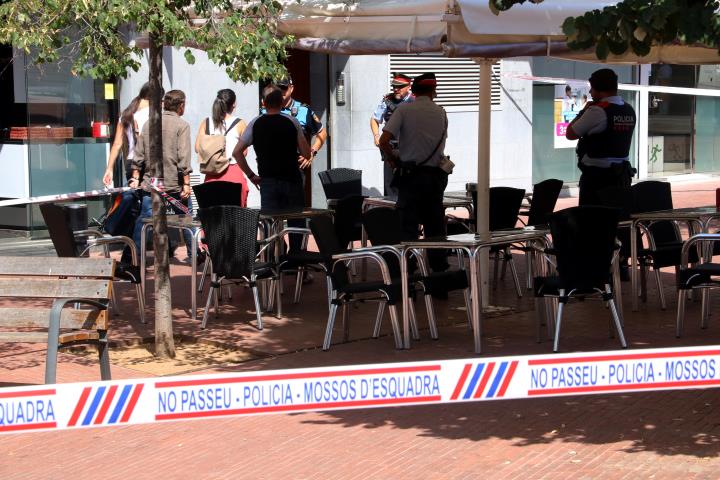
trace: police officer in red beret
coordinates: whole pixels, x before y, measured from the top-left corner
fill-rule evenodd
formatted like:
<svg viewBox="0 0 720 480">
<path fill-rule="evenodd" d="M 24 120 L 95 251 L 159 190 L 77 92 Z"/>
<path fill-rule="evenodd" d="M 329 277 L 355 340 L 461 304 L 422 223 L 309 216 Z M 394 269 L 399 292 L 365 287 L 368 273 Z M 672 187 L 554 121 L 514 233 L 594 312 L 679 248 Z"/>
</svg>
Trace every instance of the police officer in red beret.
<svg viewBox="0 0 720 480">
<path fill-rule="evenodd" d="M 398 106 L 404 103 L 413 101 L 414 97 L 410 91 L 412 78 L 402 73 L 393 73 L 393 77 L 391 82 L 392 92 L 385 95 L 373 114 L 370 120 L 370 125 L 374 141 L 376 147 L 379 146 L 380 132 L 380 125 L 387 123 Z M 384 195 L 396 197 L 398 192 L 395 188 L 390 186 L 392 179 L 392 170 L 381 151 L 381 157 L 384 163 Z M 397 141 L 393 141 L 393 147 L 397 149 Z"/>
</svg>

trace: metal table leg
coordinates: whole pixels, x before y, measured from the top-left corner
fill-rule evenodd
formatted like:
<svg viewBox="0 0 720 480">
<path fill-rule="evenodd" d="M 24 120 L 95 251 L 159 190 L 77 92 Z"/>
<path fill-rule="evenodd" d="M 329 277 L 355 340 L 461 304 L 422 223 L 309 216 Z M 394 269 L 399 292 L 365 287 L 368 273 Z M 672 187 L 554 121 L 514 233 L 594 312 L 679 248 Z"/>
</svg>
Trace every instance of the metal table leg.
<svg viewBox="0 0 720 480">
<path fill-rule="evenodd" d="M 147 247 L 146 243 L 147 232 L 149 228 L 152 228 L 152 224 L 149 223 L 142 226 L 141 230 L 140 251 L 140 267 L 141 283 L 143 294 L 146 294 L 147 290 L 146 281 L 146 261 Z"/>
<path fill-rule="evenodd" d="M 472 301 L 471 305 L 472 311 L 471 319 L 473 328 L 474 350 L 477 355 L 481 353 L 481 301 L 480 283 L 478 278 L 480 253 L 483 249 L 477 248 L 468 252 L 469 257 L 471 284 L 471 295 Z"/>
<path fill-rule="evenodd" d="M 630 263 L 631 287 L 632 311 L 638 311 L 638 281 L 639 283 L 638 272 L 639 267 L 638 260 L 637 237 L 637 221 L 631 222 L 630 239 L 631 256 Z"/>
<path fill-rule="evenodd" d="M 403 248 L 401 249 L 400 273 L 402 290 L 401 294 L 402 298 L 403 338 L 403 344 L 405 349 L 409 349 L 411 340 L 409 320 L 409 292 L 408 277 L 407 254 L 409 249 Z"/>
<path fill-rule="evenodd" d="M 195 321 L 197 318 L 197 257 L 198 243 L 199 229 L 197 233 L 190 227 L 183 227 L 183 230 L 188 230 L 191 236 L 191 318 Z"/>
</svg>

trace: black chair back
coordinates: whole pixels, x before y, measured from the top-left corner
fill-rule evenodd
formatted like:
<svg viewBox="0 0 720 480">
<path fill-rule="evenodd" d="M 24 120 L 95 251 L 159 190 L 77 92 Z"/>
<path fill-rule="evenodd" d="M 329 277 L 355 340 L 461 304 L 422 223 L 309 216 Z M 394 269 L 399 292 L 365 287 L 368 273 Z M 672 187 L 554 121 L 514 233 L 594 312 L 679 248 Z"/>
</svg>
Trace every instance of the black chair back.
<svg viewBox="0 0 720 480">
<path fill-rule="evenodd" d="M 673 209 L 671 186 L 670 182 L 652 181 L 644 181 L 634 184 L 631 188 L 633 193 L 634 209 L 634 213 L 643 212 L 650 212 Z M 661 221 L 651 224 L 649 229 L 657 245 L 680 241 L 673 223 L 669 221 Z"/>
<path fill-rule="evenodd" d="M 214 273 L 230 279 L 250 279 L 256 260 L 256 255 L 258 251 L 258 243 L 257 239 L 258 231 L 259 211 L 237 206 L 214 206 L 212 207 L 198 209 L 198 214 L 205 233 L 205 239 L 211 259 Z"/>
<path fill-rule="evenodd" d="M 620 209 L 620 220 L 629 220 L 631 214 L 636 212 L 633 189 L 629 187 L 609 187 L 598 191 L 598 196 L 602 206 Z"/>
<path fill-rule="evenodd" d="M 349 195 L 338 200 L 334 208 L 335 225 L 335 229 L 338 241 L 342 245 L 348 245 L 350 241 L 361 240 L 362 210 L 363 201 L 365 197 L 361 195 Z"/>
<path fill-rule="evenodd" d="M 197 208 L 206 208 L 223 205 L 240 206 L 242 194 L 242 185 L 238 183 L 223 181 L 214 181 L 192 186 L 198 204 Z"/>
<path fill-rule="evenodd" d="M 603 289 L 605 284 L 609 283 L 612 259 L 615 248 L 616 232 L 620 213 L 618 209 L 600 206 L 580 206 L 562 210 L 551 215 L 549 221 L 553 244 L 557 260 L 557 268 L 561 287 L 569 290 L 576 289 L 582 292 L 591 291 L 596 288 Z"/>
<path fill-rule="evenodd" d="M 396 245 L 400 243 L 405 239 L 405 235 L 402 229 L 399 211 L 395 209 L 387 207 L 369 209 L 363 216 L 363 221 L 368 239 L 373 246 L 392 245 Z M 388 265 L 392 277 L 399 277 L 400 273 L 400 265 L 398 259 L 394 254 L 388 253 L 382 255 Z M 408 271 L 412 272 L 415 268 L 415 263 L 411 257 L 408 266 Z"/>
<path fill-rule="evenodd" d="M 335 227 L 331 218 L 327 216 L 318 216 L 310 219 L 310 228 L 317 245 L 320 253 L 326 258 L 326 267 L 336 289 L 349 283 L 348 271 L 344 263 L 340 262 L 333 268 L 333 262 L 331 256 L 348 251 L 339 241 L 336 235 Z"/>
<path fill-rule="evenodd" d="M 61 205 L 50 203 L 44 203 L 39 206 L 53 244 L 57 253 L 58 257 L 78 257 L 81 252 L 71 227 L 71 220 L 67 209 Z"/>
<path fill-rule="evenodd" d="M 401 242 L 405 236 L 402 227 L 399 213 L 396 209 L 387 207 L 381 207 L 368 210 L 363 216 L 363 221 L 368 239 L 372 245 L 395 245 Z"/>
<path fill-rule="evenodd" d="M 525 189 L 520 189 L 509 187 L 493 187 L 489 189 L 489 229 L 492 231 L 513 228 L 517 225 L 519 213 L 525 193 Z"/>
<path fill-rule="evenodd" d="M 327 199 L 341 199 L 346 196 L 353 195 L 362 195 L 362 171 L 345 168 L 335 168 L 318 173 L 323 189 Z"/>
<path fill-rule="evenodd" d="M 558 179 L 548 179 L 534 185 L 531 203 L 528 212 L 528 218 L 527 225 L 537 226 L 547 224 L 549 215 L 554 211 L 557 201 L 563 185 L 563 181 Z"/>
<path fill-rule="evenodd" d="M 632 213 L 635 213 L 635 206 L 633 190 L 629 187 L 610 187 L 600 190 L 597 194 L 602 206 L 619 209 L 619 221 L 629 221 Z M 630 241 L 631 236 L 629 226 L 620 227 L 617 232 L 617 238 L 621 243 L 620 254 L 622 258 L 630 258 L 631 254 Z M 643 247 L 643 242 L 641 236 L 637 234 L 636 241 L 637 247 L 639 252 Z"/>
</svg>

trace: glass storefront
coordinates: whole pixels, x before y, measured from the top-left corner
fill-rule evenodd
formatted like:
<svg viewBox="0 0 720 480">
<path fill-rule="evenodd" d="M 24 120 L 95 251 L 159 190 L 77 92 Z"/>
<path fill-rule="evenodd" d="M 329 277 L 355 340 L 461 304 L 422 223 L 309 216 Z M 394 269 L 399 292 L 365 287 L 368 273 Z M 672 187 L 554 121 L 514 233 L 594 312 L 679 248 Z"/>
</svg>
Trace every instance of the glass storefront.
<svg viewBox="0 0 720 480">
<path fill-rule="evenodd" d="M 693 171 L 693 160 L 694 156 L 693 137 L 695 110 L 695 97 L 690 95 L 665 93 L 650 91 L 648 105 L 648 146 L 649 150 L 648 165 L 648 176 L 655 177 L 689 173 Z M 672 65 L 665 64 L 661 65 L 652 65 L 648 85 L 695 88 L 697 85 L 695 66 Z"/>
<path fill-rule="evenodd" d="M 694 170 L 698 173 L 716 173 L 720 172 L 720 98 L 716 97 L 696 97 L 695 120 L 695 161 Z"/>
<path fill-rule="evenodd" d="M 557 122 L 557 107 L 562 108 L 558 99 L 558 91 L 562 92 L 564 85 L 542 84 L 534 84 L 533 89 L 533 128 L 532 132 L 533 146 L 532 180 L 534 184 L 546 179 L 553 178 L 559 179 L 566 183 L 577 183 L 581 173 L 577 167 L 577 160 L 573 144 L 567 144 L 561 140 L 564 134 Z M 621 91 L 620 96 L 637 110 L 637 94 L 632 91 Z M 635 155 L 631 153 L 630 161 L 636 168 L 637 160 Z M 637 134 L 637 129 L 630 150 L 634 153 Z M 570 118 L 560 120 L 566 123 Z"/>
<path fill-rule="evenodd" d="M 27 65 L 21 54 L 0 79 L 7 109 L 1 125 L 3 135 L 0 155 L 12 167 L 11 178 L 20 184 L 13 188 L 4 188 L 0 193 L 1 198 L 21 198 L 27 196 L 39 196 L 90 190 L 102 187 L 102 178 L 112 140 L 110 136 L 117 114 L 116 84 L 72 75 L 69 62 L 53 65 Z M 32 229 L 45 227 L 37 205 L 30 207 L 15 208 L 10 216 L 4 209 L 0 209 L 0 224 L 3 228 Z M 89 216 L 99 216 L 105 209 L 105 199 L 86 199 Z M 4 47 L 2 59 L 12 55 L 12 48 Z"/>
</svg>

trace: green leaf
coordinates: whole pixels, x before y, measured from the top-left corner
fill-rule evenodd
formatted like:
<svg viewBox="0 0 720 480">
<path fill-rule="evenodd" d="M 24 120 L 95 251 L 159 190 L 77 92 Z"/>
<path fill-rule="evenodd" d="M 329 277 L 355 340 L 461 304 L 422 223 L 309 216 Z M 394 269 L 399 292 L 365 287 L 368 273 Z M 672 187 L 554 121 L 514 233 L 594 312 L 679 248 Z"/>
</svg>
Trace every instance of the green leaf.
<svg viewBox="0 0 720 480">
<path fill-rule="evenodd" d="M 575 19 L 572 17 L 567 17 L 564 21 L 562 25 L 562 30 L 565 35 L 570 36 L 576 35 L 577 31 L 575 24 Z"/>
<path fill-rule="evenodd" d="M 608 45 L 606 41 L 602 41 L 598 42 L 595 49 L 596 57 L 601 60 L 606 60 L 609 54 L 609 49 Z"/>
</svg>

